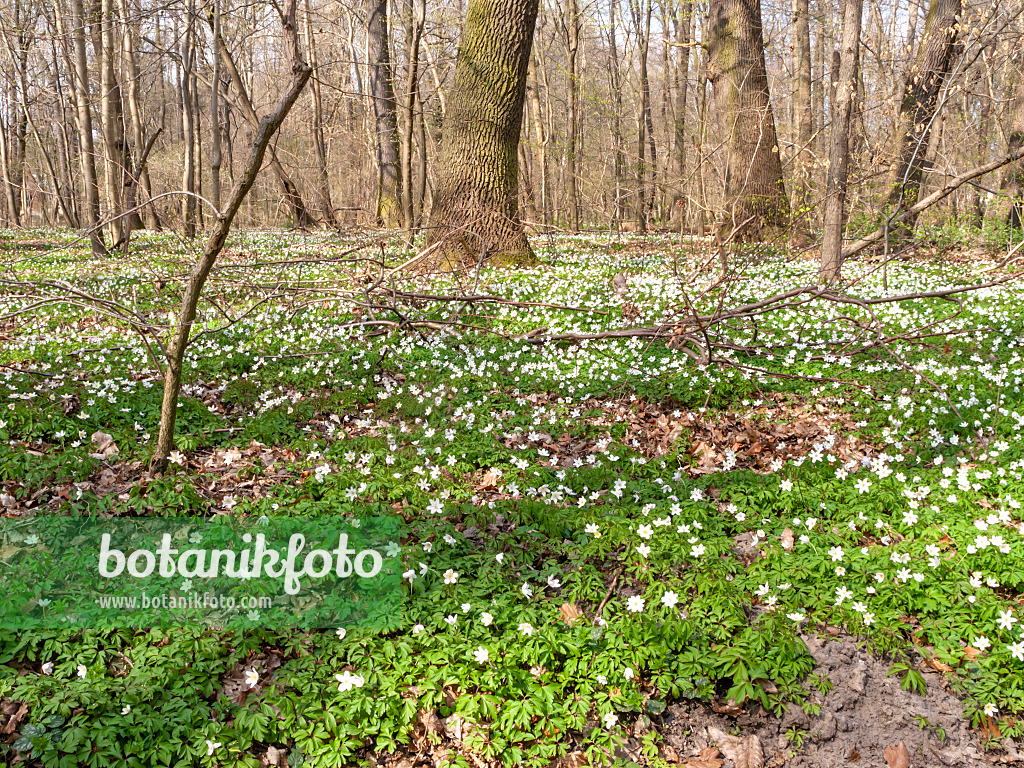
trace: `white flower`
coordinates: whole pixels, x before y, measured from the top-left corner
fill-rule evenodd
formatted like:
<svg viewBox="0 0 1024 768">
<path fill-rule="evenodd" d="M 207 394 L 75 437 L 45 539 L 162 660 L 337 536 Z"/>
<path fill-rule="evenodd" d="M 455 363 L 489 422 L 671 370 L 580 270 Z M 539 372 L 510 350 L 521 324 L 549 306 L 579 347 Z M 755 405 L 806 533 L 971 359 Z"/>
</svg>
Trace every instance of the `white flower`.
<svg viewBox="0 0 1024 768">
<path fill-rule="evenodd" d="M 208 739 L 206 740 L 207 750 L 207 756 L 212 756 L 216 750 L 223 745 L 219 742 L 215 742 Z"/>
<path fill-rule="evenodd" d="M 355 675 L 348 671 L 343 672 L 345 673 L 335 675 L 335 678 L 339 684 L 338 688 L 339 692 L 346 692 L 355 688 L 363 687 L 365 681 L 363 677 L 359 675 Z"/>
<path fill-rule="evenodd" d="M 787 479 L 780 482 L 780 487 L 782 491 L 787 492 L 791 491 L 793 487 L 793 482 Z"/>
<path fill-rule="evenodd" d="M 490 626 L 493 621 L 493 616 L 488 612 L 483 612 L 481 615 L 481 623 L 485 626 Z"/>
<path fill-rule="evenodd" d="M 489 659 L 489 651 L 481 646 L 473 653 L 474 657 L 476 661 L 480 664 L 486 663 Z"/>
<path fill-rule="evenodd" d="M 504 557 L 504 553 L 499 553 L 495 555 L 495 559 L 500 565 L 503 561 Z"/>
<path fill-rule="evenodd" d="M 344 628 L 336 628 L 336 635 L 339 640 L 344 640 L 347 634 L 347 630 Z"/>
<path fill-rule="evenodd" d="M 982 635 L 972 641 L 971 645 L 978 650 L 982 652 L 986 651 L 991 645 L 991 643 L 986 636 Z"/>
<path fill-rule="evenodd" d="M 561 585 L 560 580 L 553 575 L 555 574 L 548 575 L 547 582 L 548 586 L 553 589 L 558 589 Z"/>
<path fill-rule="evenodd" d="M 127 704 L 122 708 L 121 713 L 122 715 L 126 715 L 130 713 L 131 709 L 130 705 Z"/>
<path fill-rule="evenodd" d="M 444 583 L 447 585 L 451 585 L 456 583 L 460 574 L 449 568 L 444 574 Z"/>
<path fill-rule="evenodd" d="M 249 689 L 255 688 L 259 681 L 259 675 L 255 668 L 249 668 L 245 674 L 245 683 Z"/>
<path fill-rule="evenodd" d="M 985 716 L 991 717 L 995 716 L 999 711 L 997 707 L 992 703 L 985 704 L 984 711 Z"/>
<path fill-rule="evenodd" d="M 705 545 L 701 544 L 691 546 L 691 553 L 693 557 L 701 557 L 705 552 Z"/>
<path fill-rule="evenodd" d="M 598 525 L 592 523 L 586 525 L 585 530 L 585 534 L 592 535 L 595 539 L 601 536 Z"/>
<path fill-rule="evenodd" d="M 803 613 L 797 612 L 787 613 L 787 617 L 793 621 L 798 623 L 804 620 L 806 617 Z"/>
<path fill-rule="evenodd" d="M 425 631 L 425 625 L 417 623 L 411 630 L 414 635 Z"/>
<path fill-rule="evenodd" d="M 528 582 L 524 582 L 520 589 L 525 598 L 529 598 L 533 596 L 533 591 Z"/>
<path fill-rule="evenodd" d="M 854 485 L 860 493 L 866 493 L 870 489 L 871 485 L 871 481 L 866 478 L 862 478 Z"/>
<path fill-rule="evenodd" d="M 640 525 L 637 530 L 637 535 L 644 539 L 649 539 L 653 536 L 653 531 L 652 526 L 648 525 Z"/>
<path fill-rule="evenodd" d="M 79 664 L 77 667 L 77 676 L 84 679 L 87 675 L 87 666 Z"/>
<path fill-rule="evenodd" d="M 1012 629 L 1013 624 L 1019 622 L 1014 616 L 1013 618 L 1012 609 L 1007 608 L 1004 612 L 1001 612 L 998 622 L 1000 628 L 1006 630 Z"/>
<path fill-rule="evenodd" d="M 54 664 L 51 660 L 43 663 L 41 668 L 42 674 L 47 675 L 52 675 L 54 670 Z"/>
<path fill-rule="evenodd" d="M 651 551 L 651 548 L 645 544 L 641 544 L 636 547 L 636 550 L 643 558 L 647 558 Z"/>
<path fill-rule="evenodd" d="M 829 557 L 830 556 L 833 562 L 843 561 L 844 555 L 844 550 L 840 547 L 833 547 L 828 550 Z"/>
<path fill-rule="evenodd" d="M 607 712 L 602 718 L 606 728 L 610 729 L 614 727 L 618 721 L 617 715 L 611 712 Z"/>
<path fill-rule="evenodd" d="M 530 636 L 534 634 L 536 630 L 534 628 L 530 623 L 524 622 L 519 624 L 518 631 L 525 636 Z"/>
<path fill-rule="evenodd" d="M 445 617 L 445 622 L 454 627 L 457 623 L 458 618 L 455 614 L 451 614 Z"/>
<path fill-rule="evenodd" d="M 627 602 L 627 610 L 634 613 L 643 612 L 645 605 L 645 598 L 638 596 L 631 596 Z"/>
<path fill-rule="evenodd" d="M 626 680 L 630 680 L 635 677 L 635 673 L 632 668 L 626 667 L 623 672 L 623 676 Z"/>
<path fill-rule="evenodd" d="M 674 606 L 678 603 L 678 596 L 675 592 L 670 590 L 665 592 L 662 597 L 661 601 L 663 605 L 670 608 Z"/>
<path fill-rule="evenodd" d="M 1015 659 L 1022 661 L 1024 661 L 1024 641 L 1020 641 L 1014 644 L 1008 644 L 1007 648 Z"/>
</svg>

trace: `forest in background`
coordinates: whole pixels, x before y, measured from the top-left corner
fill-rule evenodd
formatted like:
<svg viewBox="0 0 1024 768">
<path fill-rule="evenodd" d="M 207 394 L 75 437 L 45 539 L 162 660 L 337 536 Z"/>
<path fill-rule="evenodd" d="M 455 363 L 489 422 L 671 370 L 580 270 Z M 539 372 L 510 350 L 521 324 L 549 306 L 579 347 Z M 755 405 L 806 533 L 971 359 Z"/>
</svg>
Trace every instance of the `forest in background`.
<svg viewBox="0 0 1024 768">
<path fill-rule="evenodd" d="M 531 54 L 519 155 L 520 208 L 525 223 L 568 229 L 603 227 L 638 231 L 668 225 L 704 235 L 727 206 L 726 179 L 734 114 L 719 77 L 729 52 L 715 42 L 716 28 L 734 34 L 761 22 L 770 106 L 758 114 L 774 128 L 782 172 L 795 228 L 820 228 L 842 32 L 841 12 L 817 0 L 694 3 L 645 0 L 543 2 Z M 7 226 L 87 226 L 137 208 L 137 213 L 110 223 L 106 245 L 121 241 L 124 226 L 194 231 L 210 219 L 210 210 L 194 198 L 165 194 L 185 189 L 217 205 L 233 181 L 258 119 L 273 103 L 286 69 L 274 6 L 226 1 L 152 3 L 134 0 L 5 2 L 0 53 L 0 158 L 5 196 L 0 219 Z M 270 149 L 268 167 L 240 212 L 239 226 L 378 225 L 416 229 L 424 225 L 436 185 L 437 159 L 465 4 L 371 1 L 356 6 L 325 0 L 304 0 L 298 7 L 299 37 L 314 77 Z M 913 134 L 923 196 L 959 173 L 1010 151 L 1024 120 L 1020 2 L 870 2 L 864 3 L 857 86 L 850 122 L 850 221 L 873 221 L 889 190 L 907 136 Z M 1020 184 L 1014 167 L 961 187 L 945 200 L 943 214 L 973 226 L 1004 219 Z M 95 176 L 96 200 L 89 201 L 89 176 Z"/>
</svg>

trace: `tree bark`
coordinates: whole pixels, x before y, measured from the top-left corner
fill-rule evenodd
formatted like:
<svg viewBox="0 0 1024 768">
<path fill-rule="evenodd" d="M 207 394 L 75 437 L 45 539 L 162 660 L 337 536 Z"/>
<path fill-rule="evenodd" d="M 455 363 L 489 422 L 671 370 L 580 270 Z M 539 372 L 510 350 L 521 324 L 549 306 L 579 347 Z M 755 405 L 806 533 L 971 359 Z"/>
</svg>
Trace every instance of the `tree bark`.
<svg viewBox="0 0 1024 768">
<path fill-rule="evenodd" d="M 829 165 L 824 206 L 823 227 L 823 238 L 819 274 L 819 284 L 829 284 L 838 278 L 841 270 L 844 215 L 844 209 L 850 154 L 849 134 L 854 101 L 857 93 L 857 60 L 859 56 L 862 8 L 863 0 L 845 0 L 842 47 L 838 79 L 833 106 L 833 119 L 830 141 Z"/>
<path fill-rule="evenodd" d="M 139 70 L 135 53 L 135 39 L 136 31 L 129 20 L 131 17 L 128 0 L 120 0 L 119 7 L 124 27 L 122 45 L 127 77 L 127 100 L 131 126 L 134 164 L 131 170 L 130 195 L 126 207 L 133 207 L 141 202 L 145 206 L 141 219 L 149 230 L 159 230 L 159 221 L 153 205 L 149 202 L 152 196 L 152 188 L 148 167 L 143 158 L 146 143 L 140 101 Z"/>
<path fill-rule="evenodd" d="M 618 57 L 616 33 L 616 14 L 619 0 L 610 0 L 609 48 L 609 64 L 612 95 L 612 106 L 611 125 L 613 149 L 613 171 L 614 181 L 613 224 L 617 230 L 626 216 L 626 210 L 622 186 L 625 162 L 621 125 L 622 103 L 620 62 Z"/>
<path fill-rule="evenodd" d="M 725 177 L 725 212 L 719 224 L 720 233 L 738 240 L 762 240 L 766 230 L 785 227 L 789 219 L 789 206 L 784 187 L 782 168 L 765 66 L 760 0 L 712 0 L 709 10 L 709 78 L 713 83 L 717 106 L 724 121 L 728 147 Z"/>
<path fill-rule="evenodd" d="M 908 72 L 900 109 L 900 139 L 886 204 L 890 211 L 912 208 L 918 200 L 928 140 L 940 93 L 950 70 L 957 45 L 958 29 L 957 20 L 962 11 L 962 0 L 932 0 L 928 14 L 917 59 Z M 916 217 L 903 217 L 899 236 L 906 237 L 913 229 Z"/>
<path fill-rule="evenodd" d="M 74 90 L 78 121 L 79 138 L 85 200 L 83 221 L 89 233 L 91 249 L 94 255 L 103 255 L 107 253 L 99 223 L 99 192 L 96 169 L 91 106 L 89 91 L 89 72 L 87 64 L 85 36 L 85 22 L 82 0 L 70 0 L 71 16 L 71 33 L 74 56 L 75 81 Z"/>
<path fill-rule="evenodd" d="M 520 137 L 527 72 L 539 0 L 470 0 L 459 50 L 442 143 L 437 186 L 431 212 L 427 246 L 441 242 L 439 258 L 449 265 L 489 255 L 508 263 L 531 263 L 536 261 L 519 219 L 518 196 L 517 148 Z"/>
<path fill-rule="evenodd" d="M 793 240 L 796 245 L 805 247 L 810 241 L 810 214 L 811 180 L 813 157 L 811 145 L 813 138 L 811 94 L 811 62 L 809 12 L 809 0 L 793 0 L 794 85 L 793 92 L 795 150 L 793 180 L 793 211 L 794 215 Z"/>
<path fill-rule="evenodd" d="M 579 111 L 579 76 L 577 63 L 580 41 L 581 22 L 577 0 L 568 0 L 565 11 L 568 18 L 562 18 L 560 22 L 567 64 L 566 68 L 568 112 L 566 131 L 567 141 L 566 156 L 567 174 L 566 185 L 568 201 L 568 227 L 571 232 L 579 232 L 580 216 L 578 157 L 578 145 L 580 120 Z"/>
<path fill-rule="evenodd" d="M 402 223 L 407 232 L 406 243 L 411 246 L 416 225 L 414 213 L 414 200 L 415 194 L 413 170 L 413 160 L 415 145 L 415 124 L 417 93 L 419 86 L 419 54 L 420 42 L 425 21 L 425 0 L 411 0 L 409 12 L 407 63 L 405 91 L 402 104 L 403 122 L 403 133 L 401 139 L 401 158 L 402 166 L 401 177 L 405 182 L 402 186 Z"/>
<path fill-rule="evenodd" d="M 116 22 L 113 0 L 100 0 L 100 37 L 101 43 L 100 66 L 101 94 L 101 127 L 104 149 L 104 184 L 109 232 L 114 248 L 122 247 L 126 240 L 130 224 L 123 215 L 122 194 L 125 164 L 124 140 L 120 88 L 115 73 L 115 38 L 114 29 Z"/>
<path fill-rule="evenodd" d="M 316 161 L 317 190 L 320 200 L 320 207 L 324 221 L 329 227 L 338 228 L 338 223 L 333 206 L 328 169 L 327 147 L 324 128 L 323 103 L 321 88 L 322 74 L 319 70 L 319 64 L 315 36 L 313 32 L 313 22 L 309 0 L 304 0 L 303 26 L 308 62 L 313 72 L 310 88 L 313 109 L 310 130 Z"/>
<path fill-rule="evenodd" d="M 529 84 L 528 93 L 534 131 L 534 140 L 537 146 L 539 169 L 539 200 L 541 217 L 541 222 L 546 225 L 551 223 L 549 196 L 548 139 L 545 128 L 545 121 L 539 94 L 539 82 L 536 75 L 537 69 L 540 65 L 539 60 L 534 55 L 529 73 Z"/>
<path fill-rule="evenodd" d="M 1010 202 L 1007 223 L 1012 229 L 1024 229 L 1024 161 L 1018 160 L 1008 166 L 1003 175 L 1001 184 L 1003 193 L 1009 197 Z M 1008 137 L 1008 154 L 1019 153 L 1024 146 L 1024 71 L 1018 75 L 1019 79 L 1016 87 L 1015 100 L 1016 101 L 1010 133 Z"/>
<path fill-rule="evenodd" d="M 367 10 L 367 55 L 369 67 L 369 92 L 372 103 L 375 123 L 374 144 L 377 175 L 377 189 L 375 211 L 376 225 L 395 229 L 402 225 L 402 210 L 403 184 L 395 101 L 389 50 L 390 46 L 387 22 L 387 0 L 368 0 Z"/>
<path fill-rule="evenodd" d="M 192 89 L 194 82 L 193 74 L 195 65 L 195 5 L 194 0 L 189 0 L 185 31 L 182 37 L 181 50 L 181 109 L 184 152 L 182 167 L 182 189 L 185 193 L 181 201 L 182 224 L 185 237 L 190 239 L 196 236 L 196 200 L 194 196 L 196 191 L 195 126 L 194 100 L 192 96 Z"/>
</svg>

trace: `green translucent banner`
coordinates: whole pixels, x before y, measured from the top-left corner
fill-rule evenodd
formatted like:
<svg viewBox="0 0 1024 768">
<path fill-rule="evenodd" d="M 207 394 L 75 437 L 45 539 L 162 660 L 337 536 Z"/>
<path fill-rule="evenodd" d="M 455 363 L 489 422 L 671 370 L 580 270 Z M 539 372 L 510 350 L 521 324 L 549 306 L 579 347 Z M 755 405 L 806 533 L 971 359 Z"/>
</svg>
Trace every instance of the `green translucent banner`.
<svg viewBox="0 0 1024 768">
<path fill-rule="evenodd" d="M 401 619 L 403 595 L 400 561 L 401 519 L 382 516 L 357 520 L 342 518 L 109 518 L 35 517 L 0 519 L 0 629 L 158 627 L 200 625 L 216 628 L 296 628 L 358 627 L 382 630 L 395 626 Z"/>
</svg>

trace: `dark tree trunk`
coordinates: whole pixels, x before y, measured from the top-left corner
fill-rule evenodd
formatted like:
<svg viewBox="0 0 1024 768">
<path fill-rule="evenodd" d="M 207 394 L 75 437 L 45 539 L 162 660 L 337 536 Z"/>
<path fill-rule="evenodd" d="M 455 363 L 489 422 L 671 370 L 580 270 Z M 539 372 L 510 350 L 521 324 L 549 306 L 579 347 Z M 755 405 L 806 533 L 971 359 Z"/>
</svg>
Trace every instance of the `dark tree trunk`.
<svg viewBox="0 0 1024 768">
<path fill-rule="evenodd" d="M 367 54 L 369 62 L 369 91 L 373 105 L 375 120 L 374 145 L 378 178 L 376 202 L 376 222 L 378 226 L 393 228 L 402 227 L 402 182 L 395 100 L 390 59 L 386 0 L 369 0 L 367 7 Z"/>
<path fill-rule="evenodd" d="M 532 262 L 534 257 L 518 216 L 517 151 L 521 128 L 527 73 L 539 0 L 470 0 L 458 55 L 438 165 L 438 182 L 434 197 L 427 240 L 428 246 L 443 240 L 438 258 L 450 264 L 487 254 L 508 263 Z"/>
<path fill-rule="evenodd" d="M 929 10 L 918 56 L 908 72 L 900 112 L 901 135 L 889 193 L 886 203 L 889 208 L 898 210 L 911 208 L 918 202 L 931 124 L 936 112 L 939 96 L 951 66 L 957 45 L 957 20 L 962 10 L 962 0 L 933 0 Z M 905 234 L 912 230 L 915 217 L 911 217 L 901 228 Z"/>
<path fill-rule="evenodd" d="M 724 236 L 734 233 L 736 239 L 753 240 L 762 239 L 766 229 L 785 227 L 789 219 L 789 206 L 784 187 L 782 167 L 766 74 L 760 0 L 712 0 L 709 10 L 709 78 L 713 82 L 716 100 L 727 134 L 728 155 L 725 177 L 725 211 L 719 228 Z"/>
</svg>

